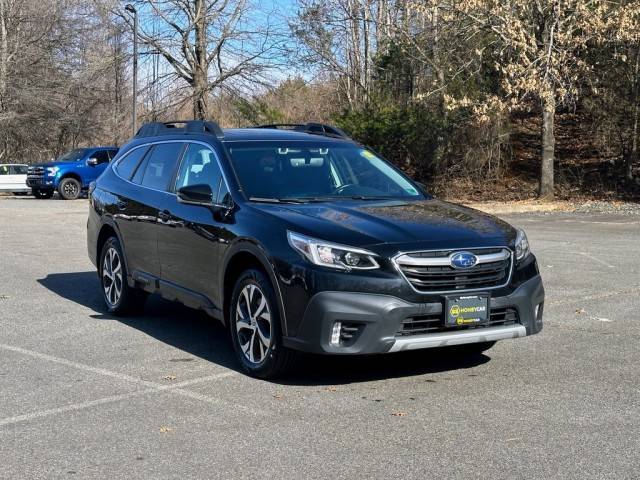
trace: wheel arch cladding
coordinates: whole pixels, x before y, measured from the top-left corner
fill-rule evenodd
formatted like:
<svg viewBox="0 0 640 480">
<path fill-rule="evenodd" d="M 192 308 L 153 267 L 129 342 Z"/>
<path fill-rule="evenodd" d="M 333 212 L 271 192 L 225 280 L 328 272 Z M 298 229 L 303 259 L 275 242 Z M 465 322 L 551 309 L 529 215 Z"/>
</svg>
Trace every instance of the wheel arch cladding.
<svg viewBox="0 0 640 480">
<path fill-rule="evenodd" d="M 82 177 L 77 173 L 73 172 L 67 172 L 69 173 L 65 173 L 61 176 L 58 184 L 59 184 L 64 180 L 68 178 L 71 178 L 77 180 L 81 185 L 81 189 L 84 185 Z"/>
<path fill-rule="evenodd" d="M 222 285 L 223 313 L 223 320 L 226 325 L 233 291 L 236 280 L 245 271 L 252 268 L 256 269 L 264 273 L 270 281 L 276 297 L 281 329 L 284 335 L 287 330 L 283 305 L 282 298 L 275 274 L 272 267 L 260 253 L 257 247 L 252 245 L 239 249 L 231 254 L 225 265 Z"/>
<path fill-rule="evenodd" d="M 120 236 L 115 227 L 108 223 L 104 223 L 101 228 L 97 240 L 96 251 L 96 255 L 98 270 L 100 267 L 100 262 L 101 258 L 102 250 L 105 244 L 109 238 L 114 237 L 118 240 L 122 254 L 125 267 L 129 276 L 130 272 L 128 268 L 127 257 L 124 245 Z"/>
</svg>

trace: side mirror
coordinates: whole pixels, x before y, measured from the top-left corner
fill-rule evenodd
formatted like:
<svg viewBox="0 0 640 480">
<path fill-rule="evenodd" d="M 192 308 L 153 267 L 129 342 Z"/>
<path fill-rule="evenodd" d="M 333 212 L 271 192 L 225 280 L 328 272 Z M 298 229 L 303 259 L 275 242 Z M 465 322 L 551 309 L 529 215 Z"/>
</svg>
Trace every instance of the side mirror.
<svg viewBox="0 0 640 480">
<path fill-rule="evenodd" d="M 96 158 L 90 158 L 87 160 L 87 164 L 88 166 L 92 166 L 94 167 L 98 165 L 98 159 Z"/>
<path fill-rule="evenodd" d="M 192 204 L 212 206 L 213 204 L 213 192 L 211 188 L 208 184 L 194 184 L 196 185 L 191 185 L 180 188 L 177 192 L 177 197 L 180 202 Z"/>
</svg>

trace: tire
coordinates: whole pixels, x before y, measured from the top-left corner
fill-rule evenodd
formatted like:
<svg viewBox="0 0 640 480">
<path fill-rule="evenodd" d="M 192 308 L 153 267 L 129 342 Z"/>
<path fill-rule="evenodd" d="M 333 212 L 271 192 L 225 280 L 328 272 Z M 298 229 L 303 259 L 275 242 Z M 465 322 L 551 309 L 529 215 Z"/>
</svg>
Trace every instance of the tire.
<svg viewBox="0 0 640 480">
<path fill-rule="evenodd" d="M 146 299 L 147 292 L 129 286 L 127 282 L 127 273 L 126 266 L 123 260 L 124 257 L 120 243 L 116 237 L 110 237 L 103 246 L 100 254 L 99 273 L 103 296 L 103 299 L 109 313 L 116 315 L 125 315 L 138 312 L 144 307 L 144 303 Z"/>
<path fill-rule="evenodd" d="M 80 182 L 74 178 L 65 178 L 60 181 L 58 188 L 58 191 L 61 197 L 65 200 L 74 200 L 80 197 L 82 187 Z"/>
<path fill-rule="evenodd" d="M 32 192 L 33 196 L 38 199 L 50 199 L 53 195 L 54 192 L 51 190 L 44 190 L 34 189 Z"/>
<path fill-rule="evenodd" d="M 265 379 L 275 378 L 284 374 L 289 371 L 297 355 L 295 351 L 285 348 L 282 343 L 281 325 L 275 292 L 268 277 L 261 271 L 254 269 L 249 269 L 242 273 L 236 282 L 233 292 L 227 321 L 235 353 L 242 368 L 246 373 L 252 376 Z"/>
<path fill-rule="evenodd" d="M 490 349 L 498 342 L 495 341 L 490 341 L 486 342 L 482 342 L 460 345 L 453 347 L 454 351 L 462 355 L 471 356 L 481 355 L 481 354 Z"/>
</svg>

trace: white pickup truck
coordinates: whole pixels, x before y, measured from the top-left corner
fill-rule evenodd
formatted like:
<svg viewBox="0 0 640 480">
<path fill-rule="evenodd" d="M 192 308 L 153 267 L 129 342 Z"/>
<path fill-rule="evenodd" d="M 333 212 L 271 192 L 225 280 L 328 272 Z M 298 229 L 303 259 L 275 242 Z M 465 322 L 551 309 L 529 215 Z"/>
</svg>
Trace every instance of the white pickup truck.
<svg viewBox="0 0 640 480">
<path fill-rule="evenodd" d="M 0 192 L 10 192 L 16 194 L 22 194 L 29 193 L 30 189 L 26 183 L 28 166 L 23 164 L 0 164 Z"/>
</svg>

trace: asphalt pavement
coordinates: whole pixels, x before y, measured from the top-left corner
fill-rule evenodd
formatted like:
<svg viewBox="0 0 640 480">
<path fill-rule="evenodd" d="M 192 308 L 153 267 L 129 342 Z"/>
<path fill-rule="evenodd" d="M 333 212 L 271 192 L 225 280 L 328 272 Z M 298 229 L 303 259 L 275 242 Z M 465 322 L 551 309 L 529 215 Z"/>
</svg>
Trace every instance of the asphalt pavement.
<svg viewBox="0 0 640 480">
<path fill-rule="evenodd" d="M 185 307 L 152 296 L 141 316 L 120 319 L 104 313 L 98 279 L 86 253 L 87 201 L 38 200 L 27 198 L 0 198 L 0 479 L 328 478 L 521 478 L 632 479 L 640 476 L 640 215 L 555 213 L 508 215 L 506 220 L 525 228 L 539 261 L 547 294 L 544 332 L 535 336 L 501 342 L 484 355 L 466 359 L 433 351 L 360 358 L 303 357 L 292 376 L 275 382 L 255 380 L 238 371 L 225 330 L 211 319 Z"/>
</svg>

